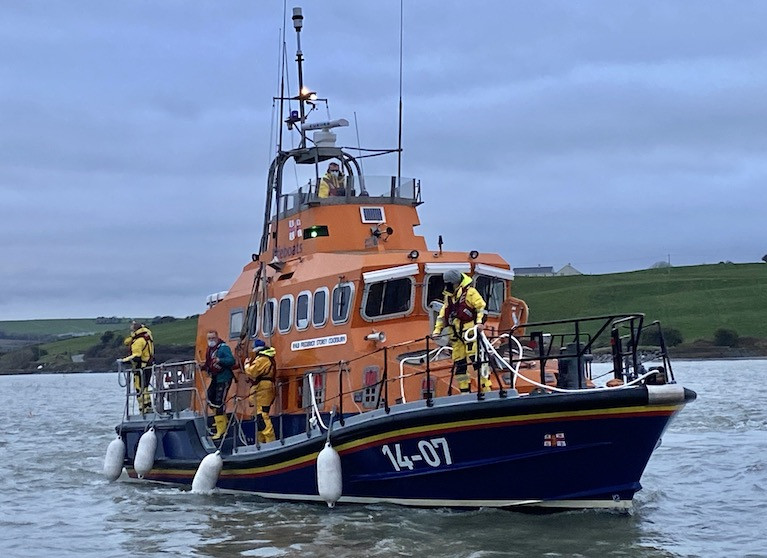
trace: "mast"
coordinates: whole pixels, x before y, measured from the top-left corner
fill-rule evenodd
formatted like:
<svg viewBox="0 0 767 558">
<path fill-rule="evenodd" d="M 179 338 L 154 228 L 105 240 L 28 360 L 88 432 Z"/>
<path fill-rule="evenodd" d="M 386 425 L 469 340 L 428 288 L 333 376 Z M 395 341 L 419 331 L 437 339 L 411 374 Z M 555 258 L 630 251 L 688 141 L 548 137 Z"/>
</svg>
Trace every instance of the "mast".
<svg viewBox="0 0 767 558">
<path fill-rule="evenodd" d="M 306 137 L 303 129 L 303 125 L 305 117 L 305 110 L 304 105 L 305 95 L 303 83 L 303 74 L 302 65 L 303 59 L 300 36 L 303 24 L 302 8 L 296 6 L 293 10 L 293 14 L 292 18 L 294 27 L 296 31 L 297 41 L 297 49 L 296 58 L 298 69 L 298 79 L 299 95 L 298 93 L 300 124 L 299 128 L 301 135 L 301 142 L 300 146 L 302 149 L 306 147 Z"/>
</svg>

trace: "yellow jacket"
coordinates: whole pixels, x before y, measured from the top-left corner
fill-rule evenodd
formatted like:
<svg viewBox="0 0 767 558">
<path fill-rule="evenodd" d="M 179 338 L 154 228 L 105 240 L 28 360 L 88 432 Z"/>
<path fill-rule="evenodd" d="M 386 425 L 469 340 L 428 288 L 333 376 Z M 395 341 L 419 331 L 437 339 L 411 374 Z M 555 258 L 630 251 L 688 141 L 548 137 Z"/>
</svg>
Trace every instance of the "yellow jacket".
<svg viewBox="0 0 767 558">
<path fill-rule="evenodd" d="M 337 190 L 345 188 L 345 176 L 342 175 L 336 176 L 326 173 L 322 178 L 318 188 L 318 198 L 326 198 L 332 195 L 338 195 Z"/>
<path fill-rule="evenodd" d="M 154 345 L 151 331 L 146 326 L 142 326 L 131 334 L 126 340 L 125 344 L 130 346 L 131 355 L 122 359 L 123 362 L 130 362 L 134 363 L 134 367 L 144 367 L 148 365 L 153 358 L 154 354 Z"/>
<path fill-rule="evenodd" d="M 486 305 L 485 301 L 476 289 L 470 285 L 473 280 L 467 275 L 462 273 L 462 280 L 457 290 L 453 294 L 443 290 L 444 298 L 443 304 L 435 324 L 433 335 L 439 335 L 444 327 L 452 324 L 455 334 L 470 328 L 479 323 L 481 323 Z M 462 322 L 456 318 L 448 324 L 448 319 L 444 316 L 448 308 L 451 304 L 457 304 L 465 294 L 466 305 L 473 309 L 477 313 L 474 321 Z"/>
<path fill-rule="evenodd" d="M 262 350 L 253 357 L 247 359 L 244 366 L 245 372 L 253 383 L 257 383 L 263 380 L 267 380 L 274 381 L 276 372 L 273 366 L 273 362 L 276 352 L 274 348 L 269 347 Z"/>
</svg>

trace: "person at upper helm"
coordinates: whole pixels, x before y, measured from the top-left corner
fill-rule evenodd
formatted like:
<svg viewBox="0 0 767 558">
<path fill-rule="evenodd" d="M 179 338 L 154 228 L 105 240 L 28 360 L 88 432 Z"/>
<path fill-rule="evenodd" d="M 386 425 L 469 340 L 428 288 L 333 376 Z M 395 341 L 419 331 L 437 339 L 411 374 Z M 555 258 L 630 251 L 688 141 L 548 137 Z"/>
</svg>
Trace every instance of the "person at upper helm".
<svg viewBox="0 0 767 558">
<path fill-rule="evenodd" d="M 226 412 L 226 397 L 234 377 L 232 369 L 235 364 L 235 359 L 230 348 L 219 336 L 217 331 L 211 330 L 206 334 L 207 348 L 205 362 L 200 365 L 201 370 L 206 371 L 212 377 L 207 391 L 208 404 L 214 411 L 214 420 L 216 431 L 211 439 L 218 440 L 225 434 L 228 423 Z"/>
<path fill-rule="evenodd" d="M 244 369 L 251 387 L 250 392 L 250 403 L 256 410 L 256 416 L 258 436 L 258 441 L 262 443 L 270 442 L 276 439 L 274 429 L 269 414 L 271 406 L 275 398 L 275 378 L 277 369 L 275 360 L 276 352 L 274 348 L 268 346 L 260 339 L 256 338 L 253 342 L 253 347 L 249 356 L 244 365 Z"/>
<path fill-rule="evenodd" d="M 326 173 L 322 178 L 319 185 L 317 194 L 319 198 L 326 198 L 330 196 L 342 196 L 346 195 L 345 184 L 345 177 L 340 172 L 340 168 L 337 162 L 333 161 L 330 162 Z"/>
<path fill-rule="evenodd" d="M 143 323 L 133 320 L 131 324 L 131 334 L 125 338 L 124 344 L 129 347 L 130 355 L 119 360 L 124 363 L 130 363 L 133 373 L 133 380 L 140 412 L 145 414 L 151 411 L 151 396 L 148 389 L 150 384 L 154 359 L 154 345 L 152 333 Z"/>
<path fill-rule="evenodd" d="M 442 335 L 443 329 L 447 328 L 452 349 L 452 358 L 454 362 L 456 378 L 461 392 L 470 392 L 470 379 L 466 369 L 470 358 L 475 369 L 479 371 L 481 367 L 477 360 L 477 350 L 478 338 L 468 341 L 465 336 L 466 332 L 475 327 L 477 336 L 483 327 L 482 320 L 486 304 L 479 292 L 471 285 L 472 279 L 467 275 L 455 269 L 450 269 L 443 274 L 444 288 L 444 302 L 436 321 L 432 336 Z M 480 378 L 480 391 L 487 391 L 491 388 L 489 378 Z"/>
</svg>

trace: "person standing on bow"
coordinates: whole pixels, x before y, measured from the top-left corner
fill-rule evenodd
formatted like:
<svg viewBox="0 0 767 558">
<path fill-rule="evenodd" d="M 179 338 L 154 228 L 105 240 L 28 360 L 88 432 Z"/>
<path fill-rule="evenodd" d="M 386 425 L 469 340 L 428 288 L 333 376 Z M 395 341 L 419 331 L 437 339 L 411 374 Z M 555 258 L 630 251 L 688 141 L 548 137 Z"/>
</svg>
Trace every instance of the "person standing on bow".
<svg viewBox="0 0 767 558">
<path fill-rule="evenodd" d="M 248 359 L 245 361 L 244 368 L 247 378 L 251 385 L 250 394 L 251 405 L 256 409 L 256 420 L 258 436 L 258 441 L 262 443 L 270 442 L 276 439 L 274 429 L 269 414 L 271 406 L 275 398 L 275 379 L 277 369 L 275 359 L 276 352 L 274 348 L 266 346 L 263 340 L 255 338 L 253 342 L 253 348 Z"/>
<path fill-rule="evenodd" d="M 470 359 L 475 369 L 480 371 L 480 365 L 477 361 L 477 349 L 478 339 L 466 342 L 465 333 L 476 326 L 477 336 L 483 327 L 482 320 L 486 304 L 479 292 L 471 284 L 472 280 L 469 276 L 457 270 L 447 270 L 443 275 L 444 287 L 444 302 L 436 321 L 432 336 L 436 337 L 442 334 L 443 329 L 447 328 L 449 332 L 456 377 L 461 392 L 470 392 L 470 380 L 467 370 L 468 359 Z M 480 379 L 480 391 L 486 391 L 490 389 L 489 380 Z"/>
<path fill-rule="evenodd" d="M 234 377 L 232 372 L 235 362 L 231 349 L 219 336 L 216 330 L 207 331 L 207 348 L 205 362 L 199 367 L 208 373 L 211 379 L 207 392 L 208 404 L 214 411 L 214 421 L 217 431 L 211 439 L 218 440 L 225 434 L 228 422 L 226 414 L 226 397 Z"/>
<path fill-rule="evenodd" d="M 339 165 L 335 162 L 330 162 L 327 171 L 321 180 L 318 189 L 318 198 L 326 198 L 330 196 L 346 196 L 345 183 L 345 177 L 341 174 Z"/>
<path fill-rule="evenodd" d="M 133 373 L 133 381 L 140 413 L 145 414 L 152 410 L 151 395 L 148 388 L 151 382 L 152 368 L 154 361 L 154 344 L 152 334 L 148 327 L 134 319 L 131 323 L 131 333 L 124 341 L 125 345 L 129 347 L 130 355 L 119 360 L 124 363 L 130 363 Z"/>
</svg>

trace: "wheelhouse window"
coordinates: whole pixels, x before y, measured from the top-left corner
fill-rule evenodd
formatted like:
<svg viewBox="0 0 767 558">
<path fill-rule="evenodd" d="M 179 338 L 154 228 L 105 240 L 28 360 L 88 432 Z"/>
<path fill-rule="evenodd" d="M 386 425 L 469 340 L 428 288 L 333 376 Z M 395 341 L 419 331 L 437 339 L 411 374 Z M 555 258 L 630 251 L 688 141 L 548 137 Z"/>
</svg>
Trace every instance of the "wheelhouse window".
<svg viewBox="0 0 767 558">
<path fill-rule="evenodd" d="M 242 330 L 244 317 L 244 310 L 241 308 L 230 310 L 229 333 L 229 339 L 239 338 L 240 334 Z"/>
<path fill-rule="evenodd" d="M 431 302 L 435 301 L 443 302 L 444 298 L 443 292 L 444 290 L 444 283 L 442 274 L 435 275 L 430 275 L 427 280 L 427 291 L 425 304 L 427 308 Z"/>
<path fill-rule="evenodd" d="M 315 328 L 321 328 L 327 323 L 328 307 L 328 296 L 329 290 L 325 287 L 317 289 L 314 293 L 313 306 L 312 323 Z"/>
<path fill-rule="evenodd" d="M 478 275 L 475 280 L 475 287 L 486 303 L 486 312 L 493 314 L 499 314 L 505 295 L 506 284 L 505 280 L 498 278 L 481 275 Z"/>
<path fill-rule="evenodd" d="M 286 295 L 280 299 L 278 310 L 278 328 L 281 334 L 288 333 L 292 325 L 292 311 L 293 299 L 292 295 Z"/>
<path fill-rule="evenodd" d="M 296 308 L 295 321 L 296 329 L 301 330 L 308 329 L 310 317 L 311 293 L 308 291 L 302 291 L 296 299 Z"/>
<path fill-rule="evenodd" d="M 274 321 L 276 305 L 276 299 L 270 299 L 263 305 L 262 320 L 263 335 L 270 336 L 274 333 Z"/>
<path fill-rule="evenodd" d="M 365 294 L 363 306 L 363 317 L 369 319 L 382 319 L 388 317 L 401 316 L 407 314 L 412 308 L 412 298 L 414 281 L 412 277 L 404 277 L 367 284 L 365 288 Z"/>
<path fill-rule="evenodd" d="M 352 304 L 353 292 L 353 285 L 350 283 L 342 283 L 333 288 L 331 306 L 331 318 L 334 325 L 343 324 L 348 320 Z"/>
</svg>

